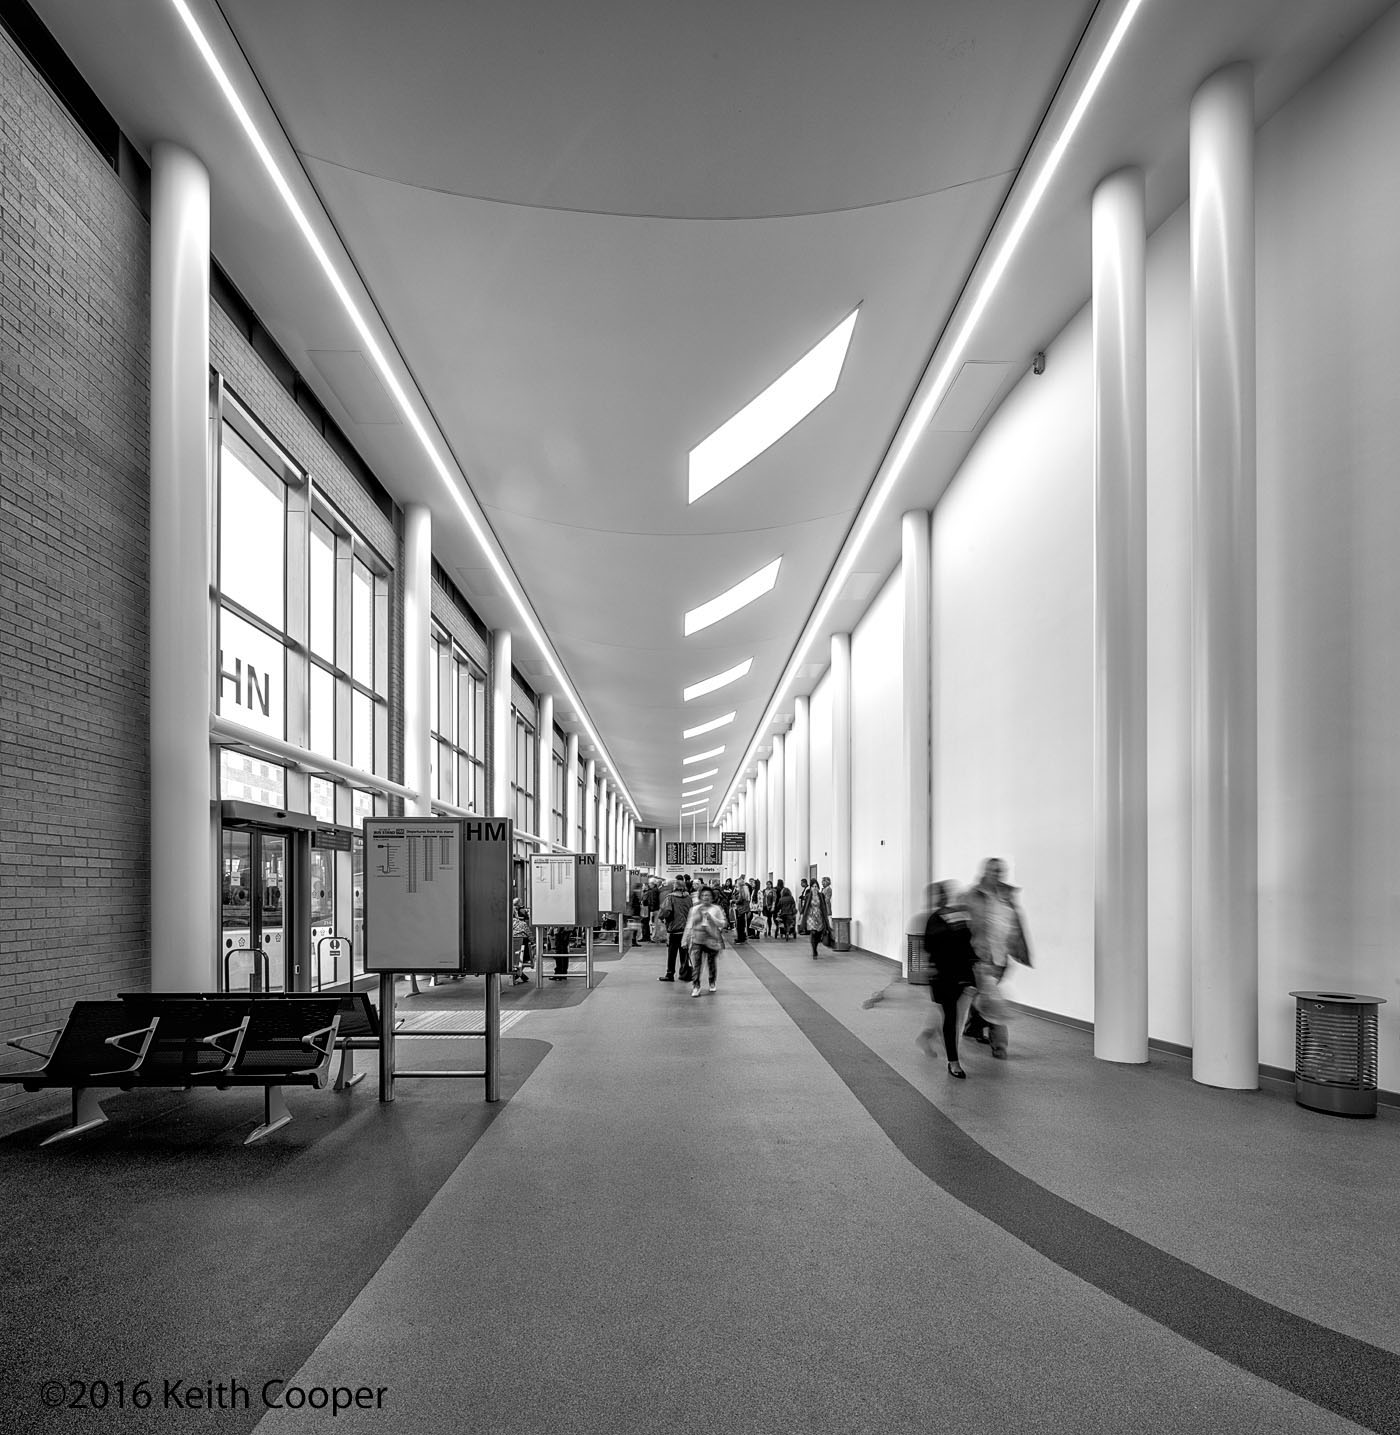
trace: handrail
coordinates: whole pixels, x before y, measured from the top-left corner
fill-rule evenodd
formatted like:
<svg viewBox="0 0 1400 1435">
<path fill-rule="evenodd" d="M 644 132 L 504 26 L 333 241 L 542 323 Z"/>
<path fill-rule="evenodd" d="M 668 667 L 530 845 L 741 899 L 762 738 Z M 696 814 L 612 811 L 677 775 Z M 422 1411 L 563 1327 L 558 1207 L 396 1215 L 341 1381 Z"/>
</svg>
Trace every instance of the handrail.
<svg viewBox="0 0 1400 1435">
<path fill-rule="evenodd" d="M 210 737 L 239 743 L 260 755 L 310 771 L 337 777 L 353 786 L 416 802 L 419 795 L 417 791 L 324 755 L 271 736 L 217 714 L 210 713 Z"/>
<path fill-rule="evenodd" d="M 235 954 L 247 953 L 254 958 L 253 970 L 250 974 L 249 991 L 253 991 L 253 978 L 258 969 L 257 959 L 261 959 L 261 971 L 262 983 L 261 990 L 266 991 L 270 989 L 270 961 L 266 953 L 261 948 L 233 947 L 226 951 L 224 959 L 224 992 L 231 992 L 230 983 L 230 961 Z"/>
</svg>

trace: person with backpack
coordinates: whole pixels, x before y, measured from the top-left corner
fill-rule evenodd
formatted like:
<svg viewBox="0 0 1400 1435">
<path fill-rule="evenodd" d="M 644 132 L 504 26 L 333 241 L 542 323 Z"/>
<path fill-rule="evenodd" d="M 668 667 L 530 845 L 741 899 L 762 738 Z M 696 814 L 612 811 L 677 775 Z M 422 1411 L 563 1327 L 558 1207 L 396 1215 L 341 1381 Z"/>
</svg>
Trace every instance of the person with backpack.
<svg viewBox="0 0 1400 1435">
<path fill-rule="evenodd" d="M 817 959 L 819 943 L 823 940 L 829 926 L 830 912 L 825 893 L 814 881 L 804 887 L 799 908 L 800 927 L 810 938 L 812 959 Z"/>
<path fill-rule="evenodd" d="M 658 980 L 674 982 L 679 959 L 681 980 L 691 980 L 689 956 L 682 953 L 683 940 L 692 903 L 681 879 L 678 879 L 662 901 L 659 914 L 666 931 L 668 944 L 666 973 Z"/>
<path fill-rule="evenodd" d="M 797 916 L 796 901 L 791 890 L 781 878 L 776 883 L 774 911 L 780 937 L 786 940 L 792 940 L 795 936 Z"/>
<path fill-rule="evenodd" d="M 698 900 L 689 912 L 683 935 L 683 942 L 689 950 L 693 981 L 691 997 L 700 997 L 704 963 L 707 956 L 709 964 L 709 990 L 712 994 L 716 989 L 718 953 L 723 944 L 723 932 L 726 920 L 722 908 L 715 902 L 712 890 L 703 886 L 698 893 Z"/>
</svg>

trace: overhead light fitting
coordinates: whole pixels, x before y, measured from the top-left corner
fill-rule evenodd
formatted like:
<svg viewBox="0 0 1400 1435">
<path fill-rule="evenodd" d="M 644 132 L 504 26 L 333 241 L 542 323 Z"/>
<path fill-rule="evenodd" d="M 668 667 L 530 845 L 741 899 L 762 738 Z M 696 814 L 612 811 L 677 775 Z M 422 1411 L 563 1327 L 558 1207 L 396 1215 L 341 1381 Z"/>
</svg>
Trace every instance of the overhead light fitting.
<svg viewBox="0 0 1400 1435">
<path fill-rule="evenodd" d="M 717 774 L 719 769 L 715 768 L 687 776 L 682 779 L 683 783 L 691 783 Z"/>
<path fill-rule="evenodd" d="M 698 797 L 699 795 L 713 790 L 713 784 L 683 792 L 681 797 L 686 798 Z"/>
<path fill-rule="evenodd" d="M 684 614 L 684 635 L 689 636 L 719 621 L 768 593 L 775 585 L 782 560 L 781 556 L 716 597 Z"/>
<path fill-rule="evenodd" d="M 448 465 L 382 347 L 285 176 L 209 40 L 194 17 L 187 0 L 169 0 L 303 238 L 361 340 L 371 361 L 441 482 L 446 496 L 458 509 L 514 607 L 525 630 L 541 652 L 562 693 L 602 752 L 606 750 L 562 669 L 515 576 L 493 544 L 480 516 L 462 496 L 467 484 L 463 473 Z M 625 803 L 640 822 L 640 812 L 626 788 L 619 782 Z"/>
<path fill-rule="evenodd" d="M 688 765 L 722 755 L 726 749 L 724 745 L 682 758 L 683 765 Z"/>
<path fill-rule="evenodd" d="M 749 658 L 736 666 L 684 689 L 683 700 L 687 702 L 717 690 L 747 675 L 752 665 L 753 658 Z"/>
<path fill-rule="evenodd" d="M 736 711 L 732 711 L 725 715 L 694 727 L 685 729 L 683 733 L 683 739 L 688 740 L 732 723 L 737 715 Z"/>
<path fill-rule="evenodd" d="M 835 390 L 858 314 L 858 307 L 774 382 L 689 452 L 689 502 L 694 502 L 750 462 L 798 424 Z"/>
<path fill-rule="evenodd" d="M 804 628 L 744 761 L 757 754 L 759 738 L 792 688 L 798 672 L 830 612 L 927 425 L 961 367 L 968 344 L 1047 189 L 1144 0 L 1126 0 L 1060 132 L 1005 231 L 998 237 L 995 227 L 981 253 L 993 255 L 985 269 L 975 268 L 963 293 L 972 296 L 965 311 L 955 312 L 956 331 L 936 370 L 926 369 L 875 479 L 863 511 L 838 562 L 829 575 L 821 597 Z M 737 790 L 738 778 L 724 796 L 729 800 Z M 998 220 L 1012 211 L 1004 206 Z"/>
</svg>

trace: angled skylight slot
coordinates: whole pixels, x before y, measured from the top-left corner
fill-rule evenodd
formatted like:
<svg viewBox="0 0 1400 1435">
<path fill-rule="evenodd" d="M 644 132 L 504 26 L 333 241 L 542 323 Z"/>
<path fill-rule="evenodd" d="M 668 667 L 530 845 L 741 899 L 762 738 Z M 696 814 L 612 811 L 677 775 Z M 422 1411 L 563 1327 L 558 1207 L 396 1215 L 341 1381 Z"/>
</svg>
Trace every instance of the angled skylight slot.
<svg viewBox="0 0 1400 1435">
<path fill-rule="evenodd" d="M 730 713 L 702 724 L 684 730 L 683 739 L 688 740 L 732 723 L 737 715 L 736 711 L 731 711 Z"/>
<path fill-rule="evenodd" d="M 692 783 L 717 774 L 719 769 L 709 769 L 705 771 L 684 777 L 682 778 L 683 784 Z"/>
<path fill-rule="evenodd" d="M 782 560 L 778 558 L 718 596 L 684 614 L 684 634 L 688 636 L 717 622 L 769 592 L 774 587 Z"/>
<path fill-rule="evenodd" d="M 730 669 L 683 689 L 683 700 L 687 702 L 712 692 L 742 678 L 749 672 L 753 660 L 750 658 Z"/>
<path fill-rule="evenodd" d="M 688 765 L 719 756 L 725 751 L 725 745 L 683 758 L 683 765 Z"/>
<path fill-rule="evenodd" d="M 686 799 L 698 797 L 702 794 L 713 790 L 713 784 L 709 784 L 703 787 L 685 790 L 682 793 L 682 797 Z"/>
<path fill-rule="evenodd" d="M 709 808 L 709 800 L 707 799 L 703 802 L 686 806 L 682 806 L 681 811 L 683 814 L 696 813 Z"/>
<path fill-rule="evenodd" d="M 753 400 L 689 452 L 689 502 L 693 502 L 737 472 L 793 428 L 835 390 L 859 312 L 858 308 Z"/>
</svg>

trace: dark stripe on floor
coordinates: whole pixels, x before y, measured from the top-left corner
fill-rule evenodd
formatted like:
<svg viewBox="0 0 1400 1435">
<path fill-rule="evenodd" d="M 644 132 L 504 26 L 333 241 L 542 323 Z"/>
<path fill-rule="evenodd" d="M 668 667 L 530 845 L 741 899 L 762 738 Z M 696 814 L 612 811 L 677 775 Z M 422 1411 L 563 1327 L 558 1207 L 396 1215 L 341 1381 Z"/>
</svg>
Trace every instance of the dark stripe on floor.
<svg viewBox="0 0 1400 1435">
<path fill-rule="evenodd" d="M 1400 1433 L 1400 1356 L 1302 1318 L 1247 1293 L 1155 1247 L 1049 1191 L 989 1153 L 760 953 L 738 947 L 736 952 L 908 1160 L 952 1197 L 1081 1279 L 1211 1353 L 1313 1403 L 1383 1435 Z"/>
</svg>

